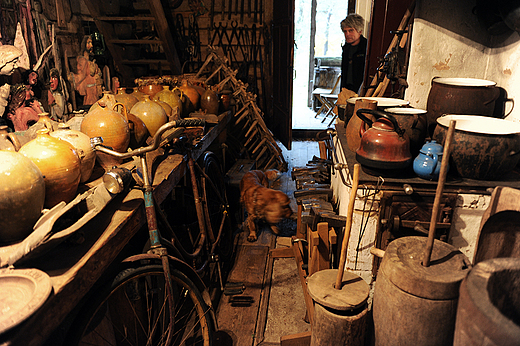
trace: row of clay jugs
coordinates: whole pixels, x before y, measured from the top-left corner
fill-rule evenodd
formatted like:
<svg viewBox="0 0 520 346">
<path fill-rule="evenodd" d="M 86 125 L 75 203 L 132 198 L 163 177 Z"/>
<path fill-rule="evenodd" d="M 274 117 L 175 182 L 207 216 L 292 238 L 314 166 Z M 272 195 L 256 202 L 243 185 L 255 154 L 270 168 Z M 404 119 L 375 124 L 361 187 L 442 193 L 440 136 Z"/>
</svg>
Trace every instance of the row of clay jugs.
<svg viewBox="0 0 520 346">
<path fill-rule="evenodd" d="M 37 165 L 30 159 L 18 152 L 7 150 L 0 150 L 0 189 L 2 192 L 0 195 L 0 220 L 0 243 L 10 243 L 22 240 L 32 232 L 34 225 L 41 215 L 43 209 L 45 198 L 45 184 L 43 175 Z"/>
<path fill-rule="evenodd" d="M 200 101 L 200 105 L 202 110 L 206 112 L 206 114 L 211 114 L 218 115 L 219 109 L 219 99 L 217 93 L 213 91 L 209 86 L 202 95 Z"/>
<path fill-rule="evenodd" d="M 22 147 L 19 152 L 34 162 L 44 176 L 45 186 L 45 207 L 49 209 L 62 201 L 69 202 L 73 200 L 77 191 L 81 176 L 81 169 L 80 160 L 75 148 L 71 144 L 66 141 L 51 137 L 48 129 L 42 129 L 37 131 L 37 137 L 24 145 Z"/>
<path fill-rule="evenodd" d="M 96 151 L 91 147 L 90 137 L 80 131 L 72 130 L 68 124 L 64 123 L 59 123 L 57 130 L 50 133 L 51 136 L 68 142 L 75 148 L 80 159 L 81 169 L 81 175 L 80 182 L 83 183 L 89 180 L 94 168 L 96 157 Z"/>
<path fill-rule="evenodd" d="M 151 136 L 154 136 L 157 130 L 168 121 L 167 115 L 163 107 L 157 103 L 153 101 L 148 97 L 142 101 L 138 102 L 134 105 L 130 111 L 130 113 L 136 116 L 142 120 L 146 126 Z"/>
<path fill-rule="evenodd" d="M 0 126 L 0 150 L 4 150 L 17 151 L 20 149 L 21 145 L 17 136 L 13 133 L 9 133 L 7 129 L 9 127 L 5 125 L 1 125 L 3 126 Z"/>
</svg>

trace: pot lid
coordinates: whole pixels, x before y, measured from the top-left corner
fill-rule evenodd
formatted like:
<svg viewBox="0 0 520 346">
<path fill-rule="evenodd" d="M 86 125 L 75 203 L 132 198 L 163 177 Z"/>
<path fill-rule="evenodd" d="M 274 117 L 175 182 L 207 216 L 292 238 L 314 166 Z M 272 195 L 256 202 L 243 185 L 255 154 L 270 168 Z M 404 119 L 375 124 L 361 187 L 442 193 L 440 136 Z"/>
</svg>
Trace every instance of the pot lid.
<svg viewBox="0 0 520 346">
<path fill-rule="evenodd" d="M 489 87 L 497 85 L 492 81 L 482 79 L 470 78 L 444 78 L 435 78 L 432 80 L 433 82 L 448 85 L 456 86 L 479 87 Z"/>
<path fill-rule="evenodd" d="M 484 116 L 470 115 L 445 115 L 437 118 L 437 123 L 448 128 L 451 120 L 455 120 L 456 124 L 455 129 L 458 130 L 476 133 L 492 135 L 508 135 L 520 133 L 520 123 L 507 120 Z"/>
<path fill-rule="evenodd" d="M 420 153 L 424 154 L 428 154 L 431 153 L 439 155 L 443 155 L 443 146 L 434 140 L 431 141 L 428 141 L 424 144 L 420 150 Z"/>
<path fill-rule="evenodd" d="M 399 238 L 391 242 L 387 248 L 380 268 L 394 285 L 403 291 L 416 296 L 428 299 L 452 299 L 458 297 L 460 284 L 470 269 L 470 262 L 467 257 L 451 245 L 435 239 L 431 256 L 430 266 L 426 267 L 421 264 L 427 241 L 427 237 L 412 236 Z"/>
<path fill-rule="evenodd" d="M 377 101 L 377 106 L 380 107 L 395 107 L 404 106 L 409 104 L 409 101 L 394 98 L 378 97 L 352 97 L 354 98 L 349 98 L 347 101 L 348 103 L 355 104 L 357 99 L 362 99 L 366 100 Z"/>
<path fill-rule="evenodd" d="M 51 292 L 52 288 L 50 277 L 44 272 L 36 269 L 2 269 L 0 272 L 0 290 L 2 293 L 0 300 L 0 311 L 3 311 L 0 315 L 0 334 L 9 330 L 24 321 L 43 305 Z"/>
</svg>

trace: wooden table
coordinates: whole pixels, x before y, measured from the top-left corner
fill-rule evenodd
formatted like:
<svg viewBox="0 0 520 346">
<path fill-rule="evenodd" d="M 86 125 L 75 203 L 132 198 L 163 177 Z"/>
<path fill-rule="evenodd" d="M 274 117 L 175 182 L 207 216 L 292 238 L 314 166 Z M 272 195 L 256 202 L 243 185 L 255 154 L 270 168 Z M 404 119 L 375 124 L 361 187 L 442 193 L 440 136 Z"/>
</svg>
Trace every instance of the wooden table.
<svg viewBox="0 0 520 346">
<path fill-rule="evenodd" d="M 51 277 L 53 291 L 42 307 L 28 319 L 8 332 L 0 336 L 0 345 L 27 346 L 42 345 L 50 336 L 66 319 L 113 262 L 121 259 L 120 254 L 129 241 L 146 222 L 142 191 L 133 189 L 126 196 L 118 196 L 108 204 L 106 208 L 83 227 L 85 239 L 81 245 L 74 246 L 66 243 L 61 244 L 48 253 L 35 260 L 28 262 L 25 267 L 41 269 Z M 153 181 L 155 198 L 161 204 L 186 172 L 185 156 L 178 154 L 168 156 L 156 166 Z M 225 130 L 232 116 L 230 112 L 219 115 L 219 123 L 207 132 L 192 152 L 192 156 L 195 160 L 218 138 L 225 135 Z M 94 186 L 98 181 L 90 183 Z"/>
</svg>

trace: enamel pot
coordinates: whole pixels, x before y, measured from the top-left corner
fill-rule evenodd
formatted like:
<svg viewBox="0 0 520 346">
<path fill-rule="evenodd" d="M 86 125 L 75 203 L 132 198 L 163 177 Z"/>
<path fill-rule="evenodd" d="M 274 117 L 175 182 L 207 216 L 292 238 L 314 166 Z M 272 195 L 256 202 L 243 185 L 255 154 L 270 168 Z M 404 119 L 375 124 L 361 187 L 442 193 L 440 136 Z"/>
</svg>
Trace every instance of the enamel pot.
<svg viewBox="0 0 520 346">
<path fill-rule="evenodd" d="M 436 119 L 445 114 L 459 114 L 470 115 L 493 116 L 496 102 L 500 95 L 500 91 L 495 82 L 487 80 L 470 78 L 442 78 L 437 77 L 433 78 L 427 101 L 428 123 L 429 133 L 432 134 L 436 123 Z"/>
<path fill-rule="evenodd" d="M 356 158 L 361 165 L 372 169 L 395 170 L 399 170 L 409 167 L 412 161 L 412 157 L 410 151 L 410 144 L 409 139 L 405 132 L 399 125 L 396 119 L 391 114 L 375 110 L 365 109 L 359 109 L 356 114 L 362 120 L 370 127 L 365 131 L 362 125 L 360 129 L 362 135 L 360 147 L 356 152 Z M 374 122 L 365 115 L 371 114 L 376 120 Z"/>
<path fill-rule="evenodd" d="M 503 177 L 514 169 L 520 159 L 520 123 L 490 117 L 470 115 L 447 115 L 437 119 L 438 124 L 432 138 L 439 143 L 444 143 L 449 126 L 450 120 L 456 120 L 456 125 L 452 145 L 450 160 L 450 169 L 463 178 L 483 180 L 495 180 Z"/>
</svg>

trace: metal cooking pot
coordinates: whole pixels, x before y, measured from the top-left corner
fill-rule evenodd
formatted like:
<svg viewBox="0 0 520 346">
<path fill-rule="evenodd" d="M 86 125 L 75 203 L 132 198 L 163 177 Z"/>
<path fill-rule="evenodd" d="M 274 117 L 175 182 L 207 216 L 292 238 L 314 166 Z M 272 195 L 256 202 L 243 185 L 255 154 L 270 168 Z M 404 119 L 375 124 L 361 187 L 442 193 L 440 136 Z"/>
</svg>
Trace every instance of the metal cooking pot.
<svg viewBox="0 0 520 346">
<path fill-rule="evenodd" d="M 495 101 L 500 97 L 500 89 L 496 87 L 496 82 L 481 79 L 467 78 L 445 78 L 433 77 L 432 84 L 428 97 L 427 102 L 428 123 L 429 133 L 432 134 L 436 124 L 436 119 L 445 114 L 456 114 L 471 115 L 492 116 L 495 108 Z"/>
<path fill-rule="evenodd" d="M 433 139 L 440 143 L 444 143 L 450 120 L 457 120 L 452 145 L 452 150 L 450 158 L 450 166 L 460 177 L 482 180 L 496 180 L 511 172 L 520 160 L 520 123 L 483 116 L 467 115 L 446 115 L 437 119 L 437 126 L 433 135 Z"/>
</svg>

